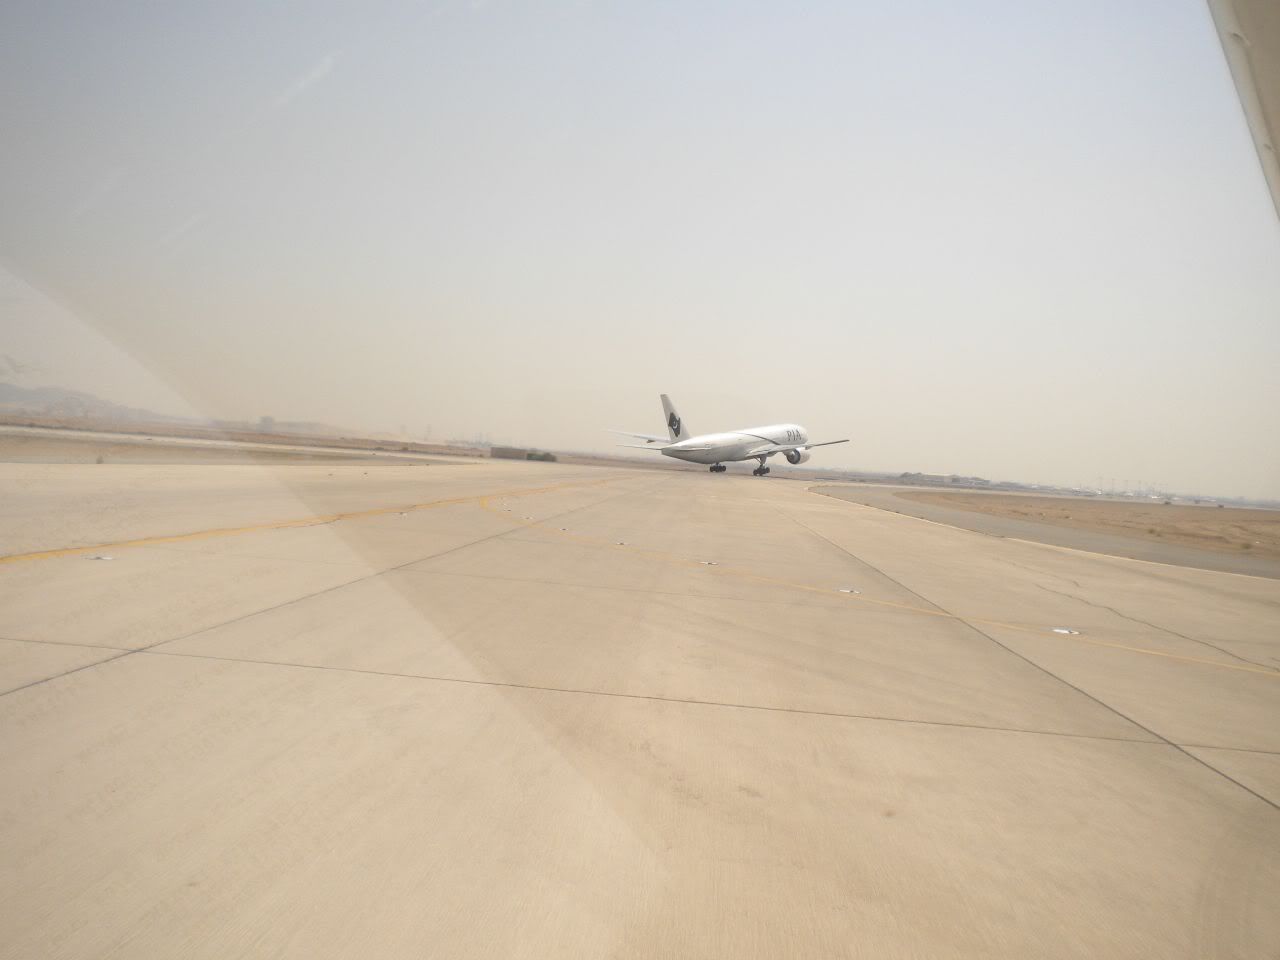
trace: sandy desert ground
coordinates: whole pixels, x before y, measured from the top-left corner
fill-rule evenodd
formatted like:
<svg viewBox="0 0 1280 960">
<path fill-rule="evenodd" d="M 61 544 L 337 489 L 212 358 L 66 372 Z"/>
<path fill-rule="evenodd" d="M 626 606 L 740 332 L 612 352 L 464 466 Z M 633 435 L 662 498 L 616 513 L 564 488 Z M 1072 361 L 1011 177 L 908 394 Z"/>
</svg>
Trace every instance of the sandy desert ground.
<svg viewBox="0 0 1280 960">
<path fill-rule="evenodd" d="M 297 464 L 0 464 L 0 957 L 771 957 L 1274 957 L 1280 927 L 1280 581 L 1105 556 L 991 536 L 831 498 L 782 479 L 509 462 Z"/>
<path fill-rule="evenodd" d="M 1079 529 L 1085 529 L 1233 554 L 1249 554 L 1280 560 L 1280 511 L 1145 501 L 1051 497 L 1017 494 L 965 493 L 918 491 L 900 494 L 907 499 L 1006 517 L 1012 517 Z"/>
<path fill-rule="evenodd" d="M 903 515 L 940 523 L 997 538 L 1026 541 L 1161 564 L 1280 579 L 1280 558 L 1259 544 L 1250 549 L 1210 549 L 1201 539 L 1149 534 L 1148 530 L 1172 529 L 1172 522 L 1147 519 L 1142 512 L 1169 509 L 1160 504 L 1147 506 L 1121 502 L 1115 507 L 1100 507 L 1094 524 L 1083 521 L 1088 509 L 1077 510 L 1074 504 L 1094 502 L 1068 498 L 1042 498 L 1064 501 L 1056 508 L 1057 522 L 1048 522 L 1051 510 L 1034 510 L 1020 505 L 1024 495 L 1008 495 L 1014 510 L 995 504 L 981 510 L 964 508 L 965 501 L 951 502 L 950 496 L 970 498 L 975 502 L 986 496 L 1003 497 L 998 494 L 958 494 L 924 491 L 919 488 L 865 483 L 821 483 L 808 486 L 815 493 Z M 1229 511 L 1249 514 L 1247 522 L 1258 524 L 1259 539 L 1270 536 L 1265 527 L 1276 514 L 1270 511 Z M 1221 532 L 1234 522 L 1226 515 L 1216 528 L 1213 520 L 1200 520 L 1206 530 Z M 1228 515 L 1229 508 L 1202 507 L 1201 519 L 1210 512 Z"/>
</svg>

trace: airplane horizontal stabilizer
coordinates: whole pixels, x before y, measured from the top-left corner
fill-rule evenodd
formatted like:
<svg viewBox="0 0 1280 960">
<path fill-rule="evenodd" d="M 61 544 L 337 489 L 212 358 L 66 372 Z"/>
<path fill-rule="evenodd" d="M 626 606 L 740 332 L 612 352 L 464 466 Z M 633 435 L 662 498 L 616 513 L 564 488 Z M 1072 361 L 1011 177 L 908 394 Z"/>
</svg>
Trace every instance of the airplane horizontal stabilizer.
<svg viewBox="0 0 1280 960">
<path fill-rule="evenodd" d="M 610 430 L 606 431 L 623 436 L 644 440 L 649 443 L 657 443 L 666 444 L 670 441 L 668 437 L 647 434 L 616 430 Z"/>
</svg>

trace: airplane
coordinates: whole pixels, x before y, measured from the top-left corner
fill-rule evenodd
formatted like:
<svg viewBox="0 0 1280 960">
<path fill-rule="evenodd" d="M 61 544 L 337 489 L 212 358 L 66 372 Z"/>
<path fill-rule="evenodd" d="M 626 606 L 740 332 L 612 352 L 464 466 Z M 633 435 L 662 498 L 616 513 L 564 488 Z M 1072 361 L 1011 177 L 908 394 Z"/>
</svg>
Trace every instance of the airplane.
<svg viewBox="0 0 1280 960">
<path fill-rule="evenodd" d="M 756 460 L 760 463 L 753 471 L 754 476 L 764 476 L 770 472 L 766 462 L 769 457 L 781 453 L 791 465 L 802 464 L 810 459 L 810 450 L 815 447 L 849 442 L 848 439 L 815 443 L 810 442 L 806 429 L 796 424 L 780 424 L 730 432 L 690 436 L 687 426 L 666 394 L 660 394 L 668 430 L 668 437 L 614 430 L 610 432 L 646 441 L 642 444 L 618 444 L 625 447 L 655 450 L 666 456 L 695 463 L 710 464 L 710 472 L 726 472 L 725 462 Z"/>
</svg>

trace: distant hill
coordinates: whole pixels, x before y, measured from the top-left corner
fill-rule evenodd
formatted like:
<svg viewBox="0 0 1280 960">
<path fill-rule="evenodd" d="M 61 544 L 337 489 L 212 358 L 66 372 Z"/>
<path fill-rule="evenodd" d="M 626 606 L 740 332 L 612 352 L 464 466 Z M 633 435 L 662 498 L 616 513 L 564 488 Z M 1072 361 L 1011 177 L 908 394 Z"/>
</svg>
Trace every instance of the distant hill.
<svg viewBox="0 0 1280 960">
<path fill-rule="evenodd" d="M 191 422 L 185 418 L 162 414 L 143 408 L 129 407 L 107 401 L 91 393 L 52 386 L 28 387 L 0 381 L 0 413 L 24 414 L 73 419 L 98 419 L 116 421 Z"/>
</svg>

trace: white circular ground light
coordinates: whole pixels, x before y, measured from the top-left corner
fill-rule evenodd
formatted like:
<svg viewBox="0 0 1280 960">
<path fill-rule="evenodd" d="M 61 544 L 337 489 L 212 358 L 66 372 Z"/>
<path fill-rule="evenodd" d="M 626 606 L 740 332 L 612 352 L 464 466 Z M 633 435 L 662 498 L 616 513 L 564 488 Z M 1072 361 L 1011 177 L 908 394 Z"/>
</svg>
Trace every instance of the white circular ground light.
<svg viewBox="0 0 1280 960">
<path fill-rule="evenodd" d="M 1080 635 L 1080 631 L 1074 629 L 1062 627 L 1052 628 L 1052 632 L 1064 635 Z"/>
<path fill-rule="evenodd" d="M 856 589 L 850 588 L 839 588 L 839 592 L 847 594 L 859 594 L 860 596 L 861 591 Z"/>
</svg>

